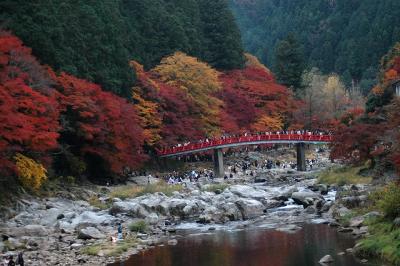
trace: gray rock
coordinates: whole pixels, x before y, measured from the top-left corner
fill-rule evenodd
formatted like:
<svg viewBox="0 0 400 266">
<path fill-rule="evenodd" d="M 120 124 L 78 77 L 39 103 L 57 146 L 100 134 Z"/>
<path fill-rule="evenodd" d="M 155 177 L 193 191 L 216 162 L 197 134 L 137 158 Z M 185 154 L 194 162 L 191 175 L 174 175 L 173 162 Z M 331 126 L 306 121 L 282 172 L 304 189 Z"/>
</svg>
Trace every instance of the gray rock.
<svg viewBox="0 0 400 266">
<path fill-rule="evenodd" d="M 314 201 L 318 199 L 323 199 L 322 196 L 316 193 L 312 192 L 295 192 L 293 193 L 292 193 L 291 197 L 297 204 L 302 205 L 306 208 L 307 207 L 311 205 L 313 205 Z"/>
<path fill-rule="evenodd" d="M 103 239 L 107 237 L 96 228 L 92 227 L 88 227 L 86 228 L 80 229 L 78 233 L 78 239 L 84 239 L 82 240 L 93 239 Z"/>
<path fill-rule="evenodd" d="M 363 195 L 359 196 L 349 196 L 341 198 L 341 201 L 343 205 L 349 208 L 353 208 L 357 207 L 362 206 L 364 205 L 366 200 L 367 200 L 367 196 L 366 195 Z"/>
<path fill-rule="evenodd" d="M 349 214 L 351 214 L 351 212 L 348 208 L 344 207 L 339 207 L 341 208 L 335 209 L 334 214 L 335 217 L 344 217 Z"/>
<path fill-rule="evenodd" d="M 226 218 L 231 221 L 237 221 L 243 219 L 242 213 L 236 204 L 231 202 L 227 202 L 229 203 L 222 204 L 223 213 Z"/>
<path fill-rule="evenodd" d="M 346 227 L 342 227 L 340 228 L 336 231 L 343 233 L 348 233 L 353 232 L 353 229 L 351 228 Z"/>
<path fill-rule="evenodd" d="M 159 221 L 159 217 L 156 213 L 152 213 L 150 214 L 145 218 L 146 222 L 152 225 L 154 225 L 158 223 Z"/>
<path fill-rule="evenodd" d="M 41 225 L 26 225 L 26 226 L 22 228 L 23 235 L 26 236 L 35 236 L 44 237 L 49 235 L 49 230 L 45 227 Z"/>
<path fill-rule="evenodd" d="M 188 201 L 183 199 L 174 199 L 176 198 L 169 200 L 169 213 L 172 215 L 180 217 L 185 217 L 185 212 L 183 211 L 186 206 L 188 205 Z"/>
<path fill-rule="evenodd" d="M 260 202 L 256 200 L 252 199 L 241 199 L 236 202 L 237 208 L 241 211 L 243 219 L 250 219 L 258 217 L 262 215 L 264 210 L 264 205 Z"/>
<path fill-rule="evenodd" d="M 74 243 L 70 245 L 71 249 L 80 249 L 83 245 L 84 244 L 78 243 Z"/>
<path fill-rule="evenodd" d="M 352 248 L 348 248 L 347 250 L 346 248 L 346 253 L 353 253 L 354 251 L 354 249 Z"/>
<path fill-rule="evenodd" d="M 251 198 L 261 200 L 261 199 L 265 199 L 269 196 L 268 195 L 265 191 L 257 189 L 256 189 L 253 187 L 245 185 L 234 185 L 229 188 L 229 191 L 238 196 L 244 198 Z"/>
<path fill-rule="evenodd" d="M 323 265 L 326 264 L 328 264 L 334 262 L 334 261 L 331 255 L 326 255 L 320 259 L 319 263 Z"/>
<path fill-rule="evenodd" d="M 321 208 L 321 212 L 328 212 L 333 205 L 333 202 L 331 201 L 326 201 Z"/>
<path fill-rule="evenodd" d="M 137 202 L 135 201 L 121 201 L 119 202 L 114 202 L 112 206 L 109 211 L 111 215 L 116 215 L 120 213 L 125 213 L 129 216 L 131 216 L 137 218 L 144 218 L 148 216 L 149 214 L 147 210 Z"/>
<path fill-rule="evenodd" d="M 264 203 L 266 209 L 278 208 L 279 207 L 285 206 L 284 202 L 280 200 L 270 199 L 272 200 L 267 200 L 266 203 Z"/>
<path fill-rule="evenodd" d="M 305 210 L 306 213 L 308 214 L 312 214 L 316 213 L 316 211 L 315 207 L 311 206 L 308 206 Z"/>
<path fill-rule="evenodd" d="M 362 216 L 367 219 L 376 218 L 382 217 L 382 214 L 381 213 L 376 211 L 372 211 L 372 212 L 367 213 Z"/>
<path fill-rule="evenodd" d="M 351 219 L 350 218 L 349 225 L 351 227 L 360 227 L 362 226 L 364 222 L 364 218 L 360 216 L 356 217 L 355 217 Z"/>
<path fill-rule="evenodd" d="M 342 256 L 346 254 L 345 252 L 341 252 L 337 253 L 338 256 Z"/>
<path fill-rule="evenodd" d="M 318 191 L 323 195 L 327 195 L 328 193 L 328 186 L 325 184 L 319 184 L 318 187 Z"/>
<path fill-rule="evenodd" d="M 394 226 L 400 227 L 400 217 L 398 217 L 394 219 L 393 222 Z"/>
</svg>

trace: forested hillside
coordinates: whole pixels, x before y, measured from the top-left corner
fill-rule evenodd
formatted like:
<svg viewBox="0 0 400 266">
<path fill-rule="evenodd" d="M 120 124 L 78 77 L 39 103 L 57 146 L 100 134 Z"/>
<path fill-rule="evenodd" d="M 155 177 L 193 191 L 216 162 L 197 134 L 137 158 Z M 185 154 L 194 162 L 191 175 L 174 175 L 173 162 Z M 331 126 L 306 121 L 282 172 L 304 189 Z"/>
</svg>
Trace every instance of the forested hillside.
<svg viewBox="0 0 400 266">
<path fill-rule="evenodd" d="M 134 76 L 128 64 L 129 60 L 136 60 L 148 69 L 158 64 L 161 58 L 178 50 L 202 59 L 218 69 L 227 69 L 240 68 L 244 61 L 239 31 L 225 0 L 145 0 L 120 0 L 112 1 L 78 0 L 74 1 L 64 0 L 59 1 L 45 0 L 36 1 L 14 0 L 0 1 L 0 25 L 7 30 L 11 30 L 29 46 L 42 63 L 50 65 L 57 71 L 64 71 L 72 75 L 100 84 L 106 89 L 126 97 L 131 95 L 131 88 L 134 82 Z"/>
<path fill-rule="evenodd" d="M 309 67 L 318 67 L 325 75 L 334 72 L 340 74 L 347 85 L 353 84 L 360 85 L 364 92 L 368 92 L 376 82 L 375 78 L 377 73 L 379 60 L 394 43 L 400 40 L 400 1 L 396 0 L 377 1 L 373 0 L 317 0 L 313 1 L 305 0 L 230 0 L 231 6 L 241 29 L 243 41 L 246 49 L 257 56 L 270 67 L 274 66 L 275 49 L 280 40 L 284 39 L 289 33 L 294 33 L 303 47 L 304 54 Z"/>
</svg>

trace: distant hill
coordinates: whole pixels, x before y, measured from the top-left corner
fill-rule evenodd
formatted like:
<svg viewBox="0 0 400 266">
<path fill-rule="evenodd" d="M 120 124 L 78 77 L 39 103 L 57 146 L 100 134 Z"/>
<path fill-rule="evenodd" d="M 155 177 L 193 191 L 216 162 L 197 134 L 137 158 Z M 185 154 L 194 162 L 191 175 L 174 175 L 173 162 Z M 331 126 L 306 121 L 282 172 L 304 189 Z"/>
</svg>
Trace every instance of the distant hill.
<svg viewBox="0 0 400 266">
<path fill-rule="evenodd" d="M 292 31 L 303 45 L 305 58 L 310 67 L 317 67 L 325 73 L 335 72 L 340 74 L 349 86 L 352 82 L 360 85 L 366 93 L 376 82 L 375 78 L 380 58 L 385 54 L 387 50 L 400 40 L 400 1 L 396 0 L 377 1 L 373 0 L 242 0 L 230 0 L 230 4 L 241 30 L 244 44 L 247 50 L 258 57 L 266 64 L 273 67 L 274 63 L 274 53 L 277 43 Z"/>
</svg>

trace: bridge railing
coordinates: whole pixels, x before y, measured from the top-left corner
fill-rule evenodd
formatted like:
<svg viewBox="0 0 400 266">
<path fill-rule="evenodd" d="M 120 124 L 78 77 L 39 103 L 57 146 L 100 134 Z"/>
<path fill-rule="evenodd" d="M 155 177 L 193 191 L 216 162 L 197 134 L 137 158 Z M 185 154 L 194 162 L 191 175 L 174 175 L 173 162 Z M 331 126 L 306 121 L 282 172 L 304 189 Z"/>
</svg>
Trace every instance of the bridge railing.
<svg viewBox="0 0 400 266">
<path fill-rule="evenodd" d="M 178 146 L 161 150 L 157 152 L 160 156 L 173 154 L 204 149 L 206 148 L 215 147 L 231 144 L 235 144 L 251 142 L 264 141 L 294 141 L 317 142 L 330 142 L 334 139 L 332 135 L 316 135 L 284 134 L 271 134 L 267 135 L 255 135 L 247 136 L 231 137 L 222 139 L 205 141 L 201 143 L 193 143 L 186 145 Z"/>
</svg>

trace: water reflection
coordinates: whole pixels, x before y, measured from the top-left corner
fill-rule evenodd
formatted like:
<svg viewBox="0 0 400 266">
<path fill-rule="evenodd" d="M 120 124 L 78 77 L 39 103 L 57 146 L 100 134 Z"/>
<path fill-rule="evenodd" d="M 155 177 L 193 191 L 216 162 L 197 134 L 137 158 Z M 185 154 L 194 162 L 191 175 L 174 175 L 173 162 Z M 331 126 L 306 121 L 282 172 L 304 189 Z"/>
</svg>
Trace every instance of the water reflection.
<svg viewBox="0 0 400 266">
<path fill-rule="evenodd" d="M 304 225 L 302 230 L 295 233 L 290 234 L 273 230 L 257 229 L 251 229 L 242 231 L 230 232 L 225 231 L 215 232 L 215 234 L 197 235 L 188 236 L 179 240 L 178 245 L 158 247 L 143 253 L 133 256 L 127 262 L 114 264 L 111 266 L 210 266 L 308 266 L 317 265 L 320 258 L 326 254 L 330 254 L 334 257 L 335 261 L 332 265 L 355 266 L 361 265 L 351 256 L 336 256 L 337 253 L 353 246 L 354 242 L 350 235 L 340 234 L 333 229 L 325 225 Z"/>
</svg>

